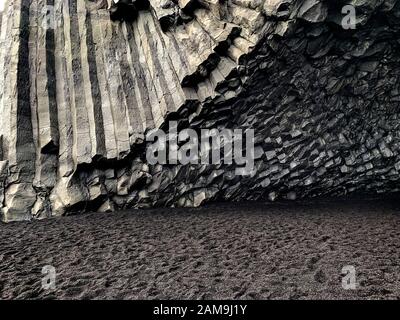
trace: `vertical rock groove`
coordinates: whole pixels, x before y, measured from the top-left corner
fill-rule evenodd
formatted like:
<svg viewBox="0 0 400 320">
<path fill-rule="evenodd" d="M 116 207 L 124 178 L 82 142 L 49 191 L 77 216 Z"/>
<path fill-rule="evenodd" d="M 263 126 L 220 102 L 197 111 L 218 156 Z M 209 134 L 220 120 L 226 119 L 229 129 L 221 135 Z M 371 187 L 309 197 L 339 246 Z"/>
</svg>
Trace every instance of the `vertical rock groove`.
<svg viewBox="0 0 400 320">
<path fill-rule="evenodd" d="M 42 218 L 89 210 L 108 211 L 127 208 L 159 206 L 196 206 L 208 201 L 266 200 L 393 192 L 399 191 L 400 152 L 399 117 L 399 78 L 400 0 L 365 1 L 339 0 L 335 3 L 325 0 L 194 0 L 188 1 L 150 0 L 147 8 L 142 0 L 137 16 L 129 22 L 112 22 L 105 0 L 8 0 L 0 17 L 0 213 L 3 221 Z M 177 120 L 179 128 L 192 128 L 198 132 L 203 128 L 255 130 L 255 171 L 251 177 L 234 175 L 238 164 L 150 165 L 146 160 L 146 134 L 157 128 L 167 129 L 171 119 Z M 342 28 L 342 8 L 345 4 L 354 6 L 358 15 L 356 29 Z"/>
</svg>

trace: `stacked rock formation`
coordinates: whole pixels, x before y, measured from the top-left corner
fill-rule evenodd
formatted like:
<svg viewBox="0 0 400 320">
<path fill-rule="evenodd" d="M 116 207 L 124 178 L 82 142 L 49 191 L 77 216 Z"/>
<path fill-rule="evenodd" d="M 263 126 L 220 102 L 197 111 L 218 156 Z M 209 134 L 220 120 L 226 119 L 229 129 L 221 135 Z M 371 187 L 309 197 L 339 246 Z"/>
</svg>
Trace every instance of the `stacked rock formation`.
<svg viewBox="0 0 400 320">
<path fill-rule="evenodd" d="M 151 0 L 144 4 L 133 22 L 111 22 L 107 1 L 73 0 L 8 0 L 0 19 L 0 208 L 3 221 L 31 219 L 91 210 L 99 211 L 160 206 L 197 206 L 208 201 L 228 201 L 344 195 L 354 193 L 382 193 L 399 191 L 399 102 L 399 55 L 400 0 L 335 1 L 307 0 Z M 236 164 L 206 165 L 150 165 L 146 160 L 146 133 L 157 128 L 165 128 L 170 119 L 178 121 L 179 129 L 226 128 L 254 129 L 255 135 L 255 172 L 250 176 L 235 175 Z M 357 16 L 355 30 L 342 27 L 344 5 L 354 6 Z"/>
</svg>

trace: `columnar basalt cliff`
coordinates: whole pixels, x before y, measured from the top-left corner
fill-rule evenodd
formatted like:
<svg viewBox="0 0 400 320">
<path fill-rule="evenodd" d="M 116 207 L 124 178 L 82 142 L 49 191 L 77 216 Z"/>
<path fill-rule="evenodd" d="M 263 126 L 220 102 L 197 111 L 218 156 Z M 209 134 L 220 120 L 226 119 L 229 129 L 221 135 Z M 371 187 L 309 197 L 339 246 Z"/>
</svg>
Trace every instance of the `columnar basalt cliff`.
<svg viewBox="0 0 400 320">
<path fill-rule="evenodd" d="M 0 209 L 3 221 L 40 218 L 82 211 L 110 211 L 127 208 L 162 206 L 197 206 L 208 201 L 228 201 L 344 195 L 354 193 L 386 193 L 399 191 L 400 151 L 399 115 L 400 91 L 400 0 L 337 1 L 305 0 L 164 0 L 136 1 L 138 15 L 131 21 L 111 21 L 107 0 L 8 0 L 0 19 Z M 179 129 L 226 128 L 253 129 L 255 134 L 255 170 L 251 176 L 235 175 L 236 164 L 202 165 L 150 165 L 146 160 L 146 133 L 157 128 L 167 129 L 169 120 L 178 121 Z M 356 29 L 343 28 L 343 7 L 349 4 L 356 8 Z"/>
</svg>

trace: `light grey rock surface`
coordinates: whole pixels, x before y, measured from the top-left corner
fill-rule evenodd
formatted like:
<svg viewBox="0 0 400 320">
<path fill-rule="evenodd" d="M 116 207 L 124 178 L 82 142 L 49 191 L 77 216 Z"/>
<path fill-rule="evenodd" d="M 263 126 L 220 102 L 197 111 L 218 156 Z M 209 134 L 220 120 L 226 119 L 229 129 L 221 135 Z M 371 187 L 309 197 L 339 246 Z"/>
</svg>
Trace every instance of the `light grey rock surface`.
<svg viewBox="0 0 400 320">
<path fill-rule="evenodd" d="M 151 1 L 148 10 L 141 10 L 133 23 L 110 22 L 107 1 L 71 0 L 8 0 L 0 19 L 0 208 L 3 221 L 39 218 L 90 210 L 109 211 L 127 208 L 162 206 L 197 206 L 212 200 L 293 199 L 326 195 L 333 196 L 354 193 L 384 193 L 399 191 L 399 151 L 399 33 L 400 1 L 392 0 L 367 1 L 269 0 L 251 1 L 243 0 Z M 179 128 L 229 128 L 254 129 L 257 154 L 254 175 L 250 177 L 235 176 L 235 165 L 148 165 L 145 158 L 145 134 L 154 128 L 165 128 L 170 119 L 178 119 Z M 341 27 L 342 7 L 347 4 L 355 5 L 357 12 L 356 30 L 346 30 Z"/>
</svg>

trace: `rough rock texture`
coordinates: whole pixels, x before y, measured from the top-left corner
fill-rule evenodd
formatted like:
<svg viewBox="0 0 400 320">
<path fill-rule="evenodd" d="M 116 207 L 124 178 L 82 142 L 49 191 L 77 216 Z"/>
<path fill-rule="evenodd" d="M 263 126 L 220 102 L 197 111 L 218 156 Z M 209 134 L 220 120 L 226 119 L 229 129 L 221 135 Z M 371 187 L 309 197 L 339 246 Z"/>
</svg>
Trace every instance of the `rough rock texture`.
<svg viewBox="0 0 400 320">
<path fill-rule="evenodd" d="M 88 210 L 108 211 L 132 207 L 173 206 L 196 206 L 211 200 L 241 200 L 309 197 L 325 195 L 332 196 L 353 193 L 381 193 L 398 191 L 400 163 L 399 152 L 399 50 L 400 0 L 355 1 L 289 0 L 235 0 L 149 1 L 149 9 L 140 11 L 133 23 L 117 23 L 110 20 L 106 1 L 72 0 L 8 0 L 1 19 L 0 40 L 0 206 L 4 221 L 40 218 Z M 234 175 L 237 165 L 148 165 L 145 158 L 144 134 L 155 128 L 164 128 L 170 119 L 179 120 L 179 128 L 238 128 L 255 130 L 255 173 L 250 177 Z M 357 25 L 355 30 L 344 30 L 341 25 L 341 9 L 347 3 L 357 8 Z"/>
</svg>

